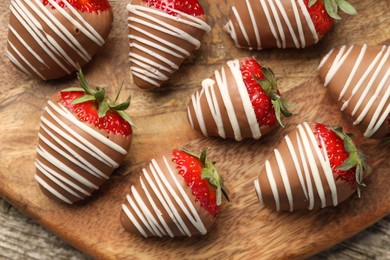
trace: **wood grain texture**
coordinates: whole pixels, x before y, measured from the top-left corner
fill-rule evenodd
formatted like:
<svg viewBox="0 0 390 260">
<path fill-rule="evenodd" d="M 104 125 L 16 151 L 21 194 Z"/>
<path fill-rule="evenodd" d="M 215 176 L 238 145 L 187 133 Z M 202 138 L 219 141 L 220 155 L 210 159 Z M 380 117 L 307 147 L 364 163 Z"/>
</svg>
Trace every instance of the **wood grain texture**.
<svg viewBox="0 0 390 260">
<path fill-rule="evenodd" d="M 259 172 L 265 159 L 285 134 L 303 120 L 316 120 L 345 126 L 345 121 L 319 81 L 316 70 L 321 56 L 334 47 L 344 44 L 378 44 L 390 39 L 390 4 L 388 0 L 351 1 L 359 11 L 359 15 L 346 18 L 331 31 L 318 45 L 302 50 L 268 50 L 253 52 L 235 48 L 231 39 L 222 29 L 232 1 L 200 1 L 208 12 L 212 31 L 205 39 L 201 49 L 174 75 L 166 86 L 154 92 L 137 89 L 132 82 L 129 72 L 125 1 L 116 1 L 114 5 L 115 25 L 106 45 L 97 55 L 92 63 L 85 68 L 85 73 L 91 84 L 106 85 L 110 94 L 116 92 L 123 78 L 125 82 L 124 97 L 132 93 L 133 101 L 129 111 L 137 125 L 131 150 L 124 163 L 109 182 L 88 201 L 72 207 L 60 204 L 45 198 L 33 178 L 35 151 L 40 113 L 47 99 L 55 92 L 76 83 L 74 77 L 46 83 L 30 79 L 13 68 L 5 56 L 8 16 L 8 1 L 0 3 L 1 40 L 0 95 L 1 140 L 0 159 L 0 195 L 41 224 L 82 251 L 94 257 L 108 259 L 173 257 L 225 258 L 233 255 L 237 258 L 300 258 L 312 255 L 347 238 L 369 226 L 390 213 L 390 189 L 390 162 L 384 159 L 389 156 L 390 146 L 380 146 L 378 142 L 362 139 L 362 148 L 369 155 L 374 171 L 366 181 L 367 186 L 362 199 L 352 198 L 336 208 L 330 208 L 317 212 L 276 213 L 261 207 L 256 198 L 252 182 Z M 183 145 L 196 149 L 211 147 L 210 158 L 218 161 L 217 166 L 224 177 L 233 202 L 224 204 L 213 230 L 205 237 L 170 239 L 146 239 L 124 232 L 119 223 L 120 205 L 124 195 L 137 176 L 140 168 L 156 155 L 163 151 Z M 280 88 L 295 105 L 295 110 L 298 114 L 286 121 L 287 127 L 258 141 L 237 142 L 212 138 L 208 139 L 191 130 L 186 118 L 185 109 L 191 93 L 200 86 L 201 81 L 228 60 L 244 56 L 255 56 L 273 69 L 279 80 Z"/>
</svg>

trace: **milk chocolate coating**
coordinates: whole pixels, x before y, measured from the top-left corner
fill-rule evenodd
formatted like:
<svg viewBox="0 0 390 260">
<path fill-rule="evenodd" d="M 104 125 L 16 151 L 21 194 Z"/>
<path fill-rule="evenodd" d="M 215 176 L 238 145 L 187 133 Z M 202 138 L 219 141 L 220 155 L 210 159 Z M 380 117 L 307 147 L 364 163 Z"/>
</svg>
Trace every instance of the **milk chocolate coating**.
<svg viewBox="0 0 390 260">
<path fill-rule="evenodd" d="M 342 111 L 351 119 L 351 122 L 359 127 L 366 137 L 378 138 L 382 138 L 390 133 L 389 121 L 390 107 L 390 46 L 344 46 L 335 49 L 328 53 L 323 59 L 320 65 L 319 70 L 320 77 L 332 97 L 337 103 Z"/>
<path fill-rule="evenodd" d="M 211 30 L 210 26 L 206 24 L 207 20 L 206 15 L 196 17 L 182 13 L 177 14 L 176 16 L 167 14 L 166 12 L 152 7 L 148 7 L 146 2 L 139 0 L 135 0 L 128 3 L 129 18 L 128 22 L 129 28 L 130 52 L 129 56 L 131 63 L 130 69 L 135 83 L 139 88 L 150 89 L 160 87 L 162 83 L 168 80 L 173 73 L 178 70 L 183 61 L 190 56 L 192 52 L 200 47 L 200 41 L 205 33 Z"/>
<path fill-rule="evenodd" d="M 57 9 L 53 9 L 51 5 L 43 5 L 42 1 L 19 1 L 12 0 L 10 6 L 10 14 L 7 53 L 10 60 L 18 69 L 35 78 L 46 80 L 56 79 L 68 75 L 75 71 L 80 67 L 88 63 L 103 44 L 110 31 L 113 18 L 112 10 L 110 9 L 97 13 L 81 12 L 72 7 L 59 8 L 68 15 L 67 17 L 62 14 Z"/>
<path fill-rule="evenodd" d="M 285 137 L 278 146 L 269 160 L 266 161 L 264 168 L 259 175 L 255 182 L 256 191 L 262 204 L 273 209 L 287 211 L 292 211 L 298 209 L 310 209 L 322 208 L 328 206 L 335 206 L 346 199 L 354 193 L 357 188 L 346 182 L 337 178 L 332 171 L 329 161 L 324 152 L 319 146 L 317 138 L 313 133 L 314 129 L 314 124 L 303 123 Z"/>
<path fill-rule="evenodd" d="M 125 136 L 101 130 L 96 130 L 95 127 L 85 123 L 81 123 L 76 116 L 75 116 L 59 103 L 59 96 L 57 93 L 48 103 L 41 118 L 39 133 L 39 139 L 35 164 L 36 166 L 36 173 L 35 178 L 38 182 L 43 192 L 48 196 L 62 202 L 70 204 L 84 199 L 89 196 L 105 182 L 119 165 L 126 155 L 131 143 L 131 135 Z"/>
<path fill-rule="evenodd" d="M 172 237 L 179 236 L 191 236 L 201 234 L 206 234 L 208 230 L 214 222 L 215 218 L 204 209 L 196 199 L 191 190 L 176 168 L 176 163 L 172 161 L 173 156 L 172 152 L 163 154 L 163 155 L 151 161 L 148 167 L 143 170 L 138 181 L 133 184 L 122 205 L 122 210 L 120 216 L 120 220 L 122 225 L 127 231 L 140 234 L 145 237 L 156 236 L 168 236 Z"/>
<path fill-rule="evenodd" d="M 235 138 L 238 142 L 244 138 L 252 138 L 257 139 L 271 131 L 274 126 L 259 125 L 243 79 L 240 69 L 241 64 L 248 58 L 242 58 L 227 62 L 221 69 L 217 70 L 211 78 L 205 79 L 202 83 L 202 88 L 193 94 L 188 106 L 188 117 L 192 128 L 202 132 L 206 136 L 219 136 L 223 138 Z"/>
<path fill-rule="evenodd" d="M 229 22 L 226 24 L 225 28 L 234 41 L 236 46 L 242 48 L 255 49 L 259 50 L 265 48 L 302 48 L 317 43 L 321 37 L 316 30 L 303 0 L 292 1 L 288 0 L 275 1 L 268 1 L 250 0 L 248 1 L 236 1 L 231 10 Z"/>
</svg>

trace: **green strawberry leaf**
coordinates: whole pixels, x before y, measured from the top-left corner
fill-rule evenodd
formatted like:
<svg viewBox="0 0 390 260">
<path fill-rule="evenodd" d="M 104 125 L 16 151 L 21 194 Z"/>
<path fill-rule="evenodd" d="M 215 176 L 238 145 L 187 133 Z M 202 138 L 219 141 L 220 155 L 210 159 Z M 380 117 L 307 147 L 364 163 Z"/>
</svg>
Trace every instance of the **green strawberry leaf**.
<svg viewBox="0 0 390 260">
<path fill-rule="evenodd" d="M 133 121 L 127 113 L 122 110 L 117 110 L 116 112 L 126 121 L 132 126 L 134 127 L 135 125 Z"/>
<path fill-rule="evenodd" d="M 357 14 L 357 12 L 355 8 L 349 3 L 345 0 L 336 0 L 336 2 L 338 6 L 343 12 L 348 14 L 353 15 Z"/>
<path fill-rule="evenodd" d="M 288 107 L 289 105 L 287 101 L 282 98 L 279 94 L 279 93 L 276 80 L 274 73 L 270 68 L 266 67 L 262 67 L 261 69 L 263 74 L 266 80 L 262 80 L 254 76 L 253 77 L 255 80 L 269 96 L 274 109 L 276 118 L 279 124 L 283 127 L 285 127 L 284 126 L 281 119 L 281 114 L 283 114 L 283 116 L 288 117 L 292 116 L 292 113 L 288 111 Z"/>
<path fill-rule="evenodd" d="M 131 96 L 129 96 L 126 101 L 125 101 L 122 103 L 117 105 L 111 104 L 109 104 L 110 108 L 117 111 L 120 110 L 125 110 L 130 106 L 131 100 Z"/>
<path fill-rule="evenodd" d="M 338 126 L 328 126 L 328 128 L 338 135 L 342 139 L 344 143 L 344 149 L 348 152 L 349 156 L 337 169 L 338 170 L 346 171 L 356 167 L 355 176 L 357 187 L 357 193 L 360 198 L 362 189 L 365 185 L 363 182 L 363 178 L 365 173 L 370 173 L 371 169 L 368 165 L 366 161 L 366 157 L 363 152 L 357 149 L 351 137 L 353 134 L 344 134 L 342 128 Z"/>
<path fill-rule="evenodd" d="M 336 0 L 324 0 L 324 3 L 325 9 L 329 15 L 331 17 L 336 20 L 340 20 L 341 18 L 338 14 L 338 6 L 336 2 Z"/>
<path fill-rule="evenodd" d="M 317 1 L 318 0 L 309 0 L 308 6 L 309 8 L 313 6 Z"/>
<path fill-rule="evenodd" d="M 181 150 L 194 157 L 199 159 L 204 165 L 204 167 L 202 170 L 201 177 L 202 179 L 206 179 L 210 184 L 216 188 L 216 203 L 218 206 L 221 205 L 222 201 L 222 194 L 229 201 L 230 201 L 223 180 L 219 174 L 215 166 L 211 161 L 206 158 L 207 150 L 207 149 L 203 150 L 200 155 L 197 155 L 191 152 L 184 148 L 181 148 Z"/>
<path fill-rule="evenodd" d="M 95 91 L 92 89 L 91 88 L 87 82 L 83 73 L 81 69 L 81 68 L 78 70 L 77 77 L 81 86 L 87 93 L 91 95 L 95 95 Z"/>
<path fill-rule="evenodd" d="M 75 105 L 76 104 L 82 103 L 90 101 L 94 101 L 95 100 L 95 96 L 87 94 L 86 94 L 82 96 L 73 100 L 72 100 L 71 104 Z"/>
<path fill-rule="evenodd" d="M 71 104 L 76 104 L 85 102 L 90 101 L 95 101 L 98 107 L 98 117 L 104 117 L 109 110 L 115 110 L 119 116 L 120 116 L 131 125 L 134 126 L 134 123 L 130 117 L 124 112 L 130 105 L 131 97 L 129 96 L 126 101 L 122 103 L 117 105 L 115 104 L 118 99 L 123 86 L 123 81 L 117 94 L 115 98 L 114 102 L 109 102 L 108 98 L 106 97 L 106 93 L 104 88 L 97 87 L 96 90 L 91 89 L 91 88 L 87 82 L 83 73 L 81 69 L 79 69 L 77 75 L 78 80 L 81 87 L 72 88 L 68 88 L 62 91 L 82 91 L 88 93 L 83 96 L 72 101 Z"/>
<path fill-rule="evenodd" d="M 338 15 L 338 11 L 340 10 L 347 14 L 352 15 L 358 14 L 355 8 L 349 3 L 345 0 L 323 0 L 324 5 L 325 9 L 329 16 L 336 20 L 340 20 L 342 18 Z M 314 4 L 314 3 L 318 1 L 310 1 L 309 3 L 309 7 L 311 7 L 310 3 Z"/>
<path fill-rule="evenodd" d="M 104 117 L 109 109 L 108 103 L 105 101 L 101 102 L 100 102 L 98 110 L 98 117 L 100 118 Z"/>
<path fill-rule="evenodd" d="M 61 90 L 61 92 L 85 92 L 85 89 L 80 87 L 71 87 Z"/>
</svg>

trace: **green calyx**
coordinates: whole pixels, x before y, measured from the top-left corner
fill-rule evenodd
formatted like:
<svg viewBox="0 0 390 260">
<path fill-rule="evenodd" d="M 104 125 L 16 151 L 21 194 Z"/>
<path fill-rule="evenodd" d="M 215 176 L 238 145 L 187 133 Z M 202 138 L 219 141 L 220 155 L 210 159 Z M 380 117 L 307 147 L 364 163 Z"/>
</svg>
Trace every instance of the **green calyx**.
<svg viewBox="0 0 390 260">
<path fill-rule="evenodd" d="M 203 150 L 200 155 L 195 154 L 191 152 L 184 148 L 180 149 L 190 155 L 194 157 L 199 159 L 203 164 L 204 166 L 202 170 L 201 177 L 202 179 L 206 179 L 210 184 L 216 188 L 216 203 L 218 206 L 221 205 L 222 201 L 222 194 L 229 202 L 230 200 L 228 196 L 227 191 L 224 185 L 224 182 L 217 170 L 213 162 L 212 162 L 206 158 L 207 150 L 207 149 Z"/>
<path fill-rule="evenodd" d="M 355 176 L 357 187 L 357 192 L 359 197 L 361 197 L 361 192 L 365 185 L 363 182 L 364 173 L 370 173 L 372 168 L 367 164 L 365 155 L 362 151 L 358 150 L 354 143 L 352 139 L 354 135 L 348 133 L 344 133 L 341 127 L 337 126 L 326 126 L 331 130 L 339 136 L 343 140 L 344 144 L 344 149 L 349 153 L 349 158 L 344 161 L 337 169 L 338 170 L 346 171 L 356 167 Z"/>
<path fill-rule="evenodd" d="M 269 96 L 271 100 L 271 102 L 274 108 L 276 117 L 279 123 L 283 128 L 284 126 L 281 119 L 281 114 L 283 114 L 283 116 L 288 117 L 292 116 L 292 112 L 289 112 L 288 108 L 290 105 L 286 100 L 281 97 L 278 90 L 277 85 L 276 79 L 274 73 L 270 68 L 266 67 L 262 67 L 262 72 L 266 80 L 262 80 L 255 77 L 254 78 L 256 81 Z"/>
<path fill-rule="evenodd" d="M 355 8 L 349 3 L 345 0 L 322 0 L 324 4 L 325 9 L 329 16 L 336 20 L 340 20 L 342 18 L 338 15 L 338 11 L 340 10 L 348 14 L 353 15 L 357 14 L 357 12 Z M 314 5 L 318 0 L 309 0 L 309 2 L 308 6 L 310 7 Z"/>
<path fill-rule="evenodd" d="M 73 87 L 65 89 L 62 91 L 71 92 L 85 92 L 85 95 L 73 100 L 70 104 L 77 104 L 85 102 L 92 101 L 96 102 L 98 109 L 98 117 L 100 118 L 104 117 L 109 110 L 113 110 L 126 121 L 132 126 L 134 126 L 134 123 L 127 113 L 124 111 L 130 106 L 131 100 L 131 96 L 128 97 L 123 103 L 117 104 L 116 103 L 118 99 L 121 92 L 123 85 L 123 81 L 114 101 L 110 101 L 106 95 L 104 88 L 97 87 L 96 89 L 92 89 L 87 82 L 81 69 L 79 69 L 77 75 L 79 82 L 81 87 Z"/>
</svg>

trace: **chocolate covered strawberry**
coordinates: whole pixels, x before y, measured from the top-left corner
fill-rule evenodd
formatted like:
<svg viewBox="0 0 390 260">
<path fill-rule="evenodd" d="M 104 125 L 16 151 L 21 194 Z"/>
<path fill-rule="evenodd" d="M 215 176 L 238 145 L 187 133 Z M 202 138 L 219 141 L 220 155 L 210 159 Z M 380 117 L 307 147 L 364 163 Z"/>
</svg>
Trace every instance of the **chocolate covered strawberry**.
<svg viewBox="0 0 390 260">
<path fill-rule="evenodd" d="M 125 111 L 130 103 L 130 98 L 120 104 L 116 104 L 118 97 L 114 101 L 110 101 L 105 94 L 104 88 L 91 89 L 85 80 L 83 74 L 79 70 L 80 87 L 66 89 L 54 95 L 48 103 L 41 118 L 40 129 L 38 134 L 39 139 L 35 164 L 36 168 L 35 178 L 46 195 L 57 200 L 70 204 L 88 197 L 104 183 L 125 157 L 130 147 L 132 135 L 132 122 Z"/>
<path fill-rule="evenodd" d="M 283 0 L 277 1 L 273 0 L 267 1 L 250 0 L 248 1 L 236 1 L 232 8 L 229 22 L 226 24 L 225 29 L 229 32 L 237 47 L 253 49 L 274 48 L 302 48 L 317 43 L 330 29 L 335 20 L 340 20 L 341 18 L 338 14 L 339 10 L 349 14 L 356 14 L 356 9 L 345 0 Z"/>
<path fill-rule="evenodd" d="M 202 152 L 199 156 L 186 150 L 176 149 L 152 160 L 148 167 L 142 170 L 139 180 L 131 186 L 130 192 L 126 196 L 126 200 L 122 205 L 121 218 L 121 222 L 124 228 L 131 232 L 139 233 L 145 237 L 156 236 L 168 236 L 172 237 L 177 236 L 189 236 L 200 234 L 206 234 L 218 215 L 223 195 L 228 199 L 223 181 L 212 162 L 206 158 L 206 150 Z"/>
<path fill-rule="evenodd" d="M 201 89 L 194 93 L 188 106 L 188 118 L 193 129 L 199 130 L 206 136 L 219 136 L 223 138 L 235 138 L 238 142 L 244 138 L 252 138 L 257 139 L 271 131 L 278 124 L 282 125 L 281 118 L 282 115 L 288 117 L 292 114 L 286 109 L 286 101 L 282 99 L 277 87 L 275 76 L 272 70 L 259 64 L 255 59 L 249 58 L 243 58 L 230 61 L 214 73 L 213 77 L 203 80 Z"/>
<path fill-rule="evenodd" d="M 336 206 L 357 191 L 360 198 L 364 175 L 371 170 L 365 161 L 365 156 L 357 148 L 352 140 L 352 135 L 343 133 L 342 128 L 316 123 L 309 124 L 305 122 L 297 126 L 297 128 L 286 136 L 274 151 L 270 159 L 266 160 L 264 168 L 255 182 L 256 191 L 260 201 L 264 205 L 279 210 L 286 210 L 322 208 L 328 206 Z"/>
<path fill-rule="evenodd" d="M 72 73 L 82 66 L 90 61 L 98 50 L 104 43 L 110 31 L 113 18 L 112 10 L 108 0 L 87 0 L 83 1 L 73 0 L 52 0 L 20 1 L 12 0 L 10 4 L 10 14 L 7 50 L 7 54 L 10 60 L 18 69 L 35 78 L 46 80 L 56 79 Z"/>
<path fill-rule="evenodd" d="M 130 54 L 129 54 L 131 65 L 130 69 L 135 83 L 138 87 L 146 89 L 151 89 L 159 87 L 170 78 L 173 73 L 178 70 L 183 61 L 190 56 L 194 50 L 200 48 L 203 35 L 211 30 L 210 26 L 207 23 L 207 17 L 204 13 L 203 9 L 197 0 L 183 1 L 185 0 L 174 0 L 170 1 L 160 0 L 132 0 L 127 7 L 129 14 L 128 22 L 129 28 Z"/>
<path fill-rule="evenodd" d="M 351 120 L 353 124 L 359 127 L 366 137 L 379 138 L 390 137 L 390 52 L 390 46 L 386 45 L 382 46 L 353 45 L 332 49 L 323 59 L 319 67 L 320 78 L 324 83 L 333 99 L 336 100 L 340 108 Z"/>
</svg>

